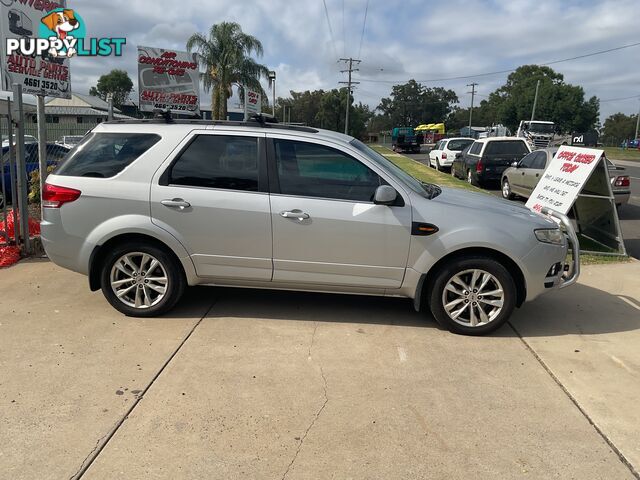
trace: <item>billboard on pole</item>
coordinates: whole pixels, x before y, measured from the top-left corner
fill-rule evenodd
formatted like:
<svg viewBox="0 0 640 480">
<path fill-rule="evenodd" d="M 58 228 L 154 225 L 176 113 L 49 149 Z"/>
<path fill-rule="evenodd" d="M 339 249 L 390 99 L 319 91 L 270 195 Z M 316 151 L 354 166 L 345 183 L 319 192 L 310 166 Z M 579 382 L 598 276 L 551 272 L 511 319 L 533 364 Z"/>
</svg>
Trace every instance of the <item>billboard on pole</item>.
<svg viewBox="0 0 640 480">
<path fill-rule="evenodd" d="M 1 1 L 0 6 L 0 40 L 2 47 L 0 51 L 0 78 L 1 90 L 10 91 L 14 83 L 21 84 L 23 93 L 64 98 L 71 98 L 69 59 L 65 57 L 55 57 L 46 52 L 41 55 L 34 54 L 26 55 L 17 51 L 11 54 L 7 54 L 7 39 L 23 40 L 28 39 L 40 39 L 41 25 L 43 19 L 54 4 L 50 2 L 21 2 Z M 66 2 L 62 0 L 56 2 L 55 6 L 64 7 Z"/>
<path fill-rule="evenodd" d="M 139 107 L 141 111 L 151 112 L 157 109 L 168 109 L 176 113 L 195 115 L 200 115 L 199 92 L 199 72 L 196 54 L 150 47 L 138 46 L 138 75 Z"/>
<path fill-rule="evenodd" d="M 247 87 L 244 87 L 244 120 L 246 121 L 250 118 L 257 114 L 261 113 L 261 96 L 259 92 L 252 90 Z"/>
</svg>

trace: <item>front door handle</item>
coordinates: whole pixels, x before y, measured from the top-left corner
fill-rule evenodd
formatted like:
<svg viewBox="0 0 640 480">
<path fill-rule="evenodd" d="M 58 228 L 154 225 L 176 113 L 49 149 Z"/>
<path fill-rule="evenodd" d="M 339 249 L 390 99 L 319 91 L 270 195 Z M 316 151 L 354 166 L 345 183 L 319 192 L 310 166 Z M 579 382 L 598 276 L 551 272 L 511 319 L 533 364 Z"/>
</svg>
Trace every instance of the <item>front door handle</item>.
<svg viewBox="0 0 640 480">
<path fill-rule="evenodd" d="M 297 221 L 301 222 L 311 217 L 306 213 L 298 209 L 293 209 L 295 210 L 288 211 L 284 211 L 280 212 L 280 215 L 284 218 L 292 218 L 297 220 Z"/>
<path fill-rule="evenodd" d="M 169 208 L 176 208 L 180 210 L 184 210 L 186 208 L 190 207 L 191 205 L 190 203 L 180 198 L 175 198 L 173 199 L 167 199 L 161 200 L 161 204 Z"/>
</svg>

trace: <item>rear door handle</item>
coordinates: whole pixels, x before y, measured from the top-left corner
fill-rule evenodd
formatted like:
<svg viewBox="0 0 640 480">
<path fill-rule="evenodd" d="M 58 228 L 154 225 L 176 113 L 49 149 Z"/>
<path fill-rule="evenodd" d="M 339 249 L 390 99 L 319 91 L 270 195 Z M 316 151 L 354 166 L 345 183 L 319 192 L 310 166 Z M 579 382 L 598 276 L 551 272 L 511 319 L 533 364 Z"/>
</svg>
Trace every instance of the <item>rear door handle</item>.
<svg viewBox="0 0 640 480">
<path fill-rule="evenodd" d="M 190 207 L 191 205 L 190 203 L 180 198 L 175 198 L 173 199 L 167 199 L 161 200 L 161 204 L 169 208 L 176 208 L 180 210 L 184 210 L 186 208 Z"/>
<path fill-rule="evenodd" d="M 280 212 L 280 215 L 284 218 L 291 218 L 295 219 L 300 222 L 301 222 L 306 219 L 310 218 L 310 215 L 298 209 L 293 209 L 295 210 L 288 211 L 284 211 Z"/>
</svg>

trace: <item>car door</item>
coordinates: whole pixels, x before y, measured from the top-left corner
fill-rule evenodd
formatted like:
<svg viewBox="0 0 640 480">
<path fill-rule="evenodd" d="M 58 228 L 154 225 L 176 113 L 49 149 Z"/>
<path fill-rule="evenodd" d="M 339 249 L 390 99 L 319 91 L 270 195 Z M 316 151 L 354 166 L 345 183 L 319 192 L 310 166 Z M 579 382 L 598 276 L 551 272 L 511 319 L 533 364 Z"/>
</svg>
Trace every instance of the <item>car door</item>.
<svg viewBox="0 0 640 480">
<path fill-rule="evenodd" d="M 185 246 L 193 261 L 198 276 L 223 280 L 245 280 L 270 281 L 272 274 L 272 236 L 266 168 L 266 152 L 264 135 L 245 132 L 224 132 L 200 130 L 191 133 L 183 142 L 178 155 L 164 163 L 154 177 L 151 190 L 151 207 L 152 221 L 170 232 Z"/>
<path fill-rule="evenodd" d="M 532 166 L 534 161 L 538 154 L 538 152 L 532 152 L 521 159 L 517 167 L 510 176 L 510 180 L 514 193 L 524 195 L 527 191 L 527 176 Z"/>
<path fill-rule="evenodd" d="M 540 180 L 544 171 L 546 167 L 547 159 L 547 151 L 538 151 L 536 152 L 532 152 L 536 154 L 530 167 L 525 177 L 525 183 L 526 195 L 530 196 Z"/>
<path fill-rule="evenodd" d="M 435 166 L 436 159 L 441 152 L 443 144 L 444 141 L 439 141 L 430 152 L 429 154 L 430 164 L 434 166 Z"/>
<path fill-rule="evenodd" d="M 273 230 L 273 258 L 274 268 L 273 281 L 289 283 L 344 286 L 360 288 L 396 289 L 402 285 L 408 255 L 411 229 L 411 209 L 408 197 L 392 179 L 384 179 L 380 172 L 363 162 L 355 151 L 347 153 L 336 145 L 320 141 L 287 139 L 274 134 L 269 145 L 269 176 L 271 192 L 271 210 Z M 377 205 L 373 203 L 373 195 L 378 185 L 390 183 L 398 192 L 397 206 Z"/>
</svg>

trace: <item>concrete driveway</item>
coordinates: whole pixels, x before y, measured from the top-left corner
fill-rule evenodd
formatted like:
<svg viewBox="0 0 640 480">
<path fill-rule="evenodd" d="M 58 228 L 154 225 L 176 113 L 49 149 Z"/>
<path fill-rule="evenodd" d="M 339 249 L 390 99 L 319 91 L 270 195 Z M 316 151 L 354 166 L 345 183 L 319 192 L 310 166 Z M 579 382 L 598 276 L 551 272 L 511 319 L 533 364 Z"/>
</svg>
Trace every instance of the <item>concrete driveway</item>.
<svg viewBox="0 0 640 480">
<path fill-rule="evenodd" d="M 43 261 L 19 264 L 0 273 L 0 476 L 13 479 L 212 478 L 447 478 L 525 478 L 634 479 L 640 466 L 639 413 L 640 380 L 640 261 L 622 265 L 586 267 L 579 285 L 550 294 L 516 312 L 510 325 L 488 338 L 459 337 L 439 329 L 430 317 L 414 312 L 407 300 L 204 287 L 191 289 L 172 316 L 144 320 L 124 317 L 113 310 L 99 292 L 89 293 L 85 278 Z"/>
</svg>

